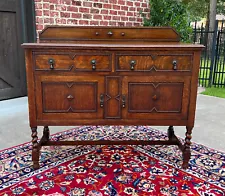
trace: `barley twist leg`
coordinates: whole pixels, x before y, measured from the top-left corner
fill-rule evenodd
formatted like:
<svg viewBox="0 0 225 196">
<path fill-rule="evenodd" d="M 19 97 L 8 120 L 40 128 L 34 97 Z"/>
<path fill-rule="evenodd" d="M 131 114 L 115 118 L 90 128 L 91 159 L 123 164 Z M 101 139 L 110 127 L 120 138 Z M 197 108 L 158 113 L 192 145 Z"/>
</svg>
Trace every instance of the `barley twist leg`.
<svg viewBox="0 0 225 196">
<path fill-rule="evenodd" d="M 186 135 L 183 151 L 183 161 L 182 168 L 186 169 L 187 167 L 188 169 L 188 163 L 190 159 L 191 155 L 191 150 L 190 150 L 192 135 L 191 137 L 193 127 L 189 127 L 187 126 L 186 128 L 187 132 L 186 130 Z"/>
<path fill-rule="evenodd" d="M 32 135 L 32 155 L 33 167 L 34 169 L 38 169 L 40 167 L 39 164 L 39 150 L 40 152 L 38 142 L 37 130 L 37 127 L 33 127 L 31 128 L 32 132 L 31 137 Z"/>
</svg>

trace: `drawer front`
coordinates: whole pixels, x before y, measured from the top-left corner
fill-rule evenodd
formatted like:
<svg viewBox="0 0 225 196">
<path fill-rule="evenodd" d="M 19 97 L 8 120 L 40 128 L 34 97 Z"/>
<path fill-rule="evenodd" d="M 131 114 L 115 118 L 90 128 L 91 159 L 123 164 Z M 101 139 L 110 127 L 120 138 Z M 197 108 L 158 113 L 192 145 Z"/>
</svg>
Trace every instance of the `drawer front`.
<svg viewBox="0 0 225 196">
<path fill-rule="evenodd" d="M 111 54 L 107 54 L 91 53 L 92 54 L 86 53 L 67 53 L 58 52 L 54 53 L 34 53 L 35 69 L 37 71 L 89 71 L 111 71 Z"/>
<path fill-rule="evenodd" d="M 103 118 L 103 110 L 100 102 L 101 96 L 104 92 L 103 85 L 102 85 L 104 81 L 103 77 L 95 77 L 69 76 L 65 77 L 55 76 L 37 76 L 36 86 L 37 92 L 36 96 L 37 100 L 37 107 L 38 119 L 56 120 L 71 119 L 82 119 L 99 118 Z"/>
<path fill-rule="evenodd" d="M 189 94 L 190 80 L 189 76 L 184 78 L 180 77 L 171 77 L 169 80 L 166 76 L 157 77 L 153 77 L 145 76 L 141 77 L 137 76 L 131 76 L 129 77 L 124 77 L 123 82 L 123 94 L 126 98 L 127 105 L 123 112 L 123 117 L 126 118 L 136 119 L 134 118 L 143 119 L 172 119 L 170 120 L 180 119 L 184 120 L 187 119 L 188 113 Z"/>
<path fill-rule="evenodd" d="M 81 54 L 83 55 L 77 54 L 74 59 L 75 65 L 76 72 L 77 71 L 111 71 L 111 56 L 109 55 L 101 55 L 97 54 L 95 55 Z"/>
<path fill-rule="evenodd" d="M 163 53 L 160 53 L 156 54 L 128 54 L 130 55 L 122 54 L 116 55 L 116 70 L 119 71 L 158 71 L 156 72 L 163 71 L 186 71 L 190 72 L 192 69 L 192 54 L 181 54 Z"/>
<path fill-rule="evenodd" d="M 34 57 L 35 65 L 35 70 L 37 71 L 41 70 L 39 71 L 71 71 L 74 66 L 74 63 L 71 56 L 70 57 L 69 53 L 57 53 L 59 54 L 53 53 L 45 53 L 47 54 L 39 53 L 41 54 L 36 53 Z"/>
</svg>

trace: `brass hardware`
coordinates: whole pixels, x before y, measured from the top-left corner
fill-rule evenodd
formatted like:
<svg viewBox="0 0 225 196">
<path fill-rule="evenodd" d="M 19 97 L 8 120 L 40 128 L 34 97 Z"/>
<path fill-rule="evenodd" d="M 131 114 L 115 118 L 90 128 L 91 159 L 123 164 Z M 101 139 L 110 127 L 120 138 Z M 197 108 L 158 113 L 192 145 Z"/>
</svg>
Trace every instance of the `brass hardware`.
<svg viewBox="0 0 225 196">
<path fill-rule="evenodd" d="M 154 100 L 157 100 L 158 99 L 157 95 L 155 95 L 151 98 Z"/>
<path fill-rule="evenodd" d="M 99 34 L 99 32 L 94 33 L 96 34 L 97 37 Z"/>
<path fill-rule="evenodd" d="M 123 32 L 122 31 L 121 36 L 125 36 L 125 33 Z"/>
<path fill-rule="evenodd" d="M 54 69 L 54 65 L 55 63 L 54 59 L 49 59 L 48 62 L 49 66 L 50 64 L 50 69 L 53 70 Z"/>
<path fill-rule="evenodd" d="M 96 70 L 96 60 L 94 58 L 92 61 L 91 59 L 92 69 L 92 70 Z"/>
<path fill-rule="evenodd" d="M 176 70 L 177 70 L 177 61 L 175 59 L 173 62 L 173 69 Z"/>
<path fill-rule="evenodd" d="M 109 36 L 112 36 L 113 34 L 110 30 L 108 33 Z"/>
<path fill-rule="evenodd" d="M 125 108 L 126 106 L 126 98 L 124 94 L 122 97 L 122 108 Z"/>
<path fill-rule="evenodd" d="M 67 98 L 70 102 L 73 98 L 74 99 L 75 98 L 71 95 L 68 95 Z"/>
<path fill-rule="evenodd" d="M 133 70 L 134 70 L 134 66 L 136 65 L 136 61 L 135 60 L 131 60 L 130 63 L 130 69 Z"/>
<path fill-rule="evenodd" d="M 104 106 L 104 95 L 102 93 L 100 96 L 100 107 L 103 108 Z"/>
</svg>

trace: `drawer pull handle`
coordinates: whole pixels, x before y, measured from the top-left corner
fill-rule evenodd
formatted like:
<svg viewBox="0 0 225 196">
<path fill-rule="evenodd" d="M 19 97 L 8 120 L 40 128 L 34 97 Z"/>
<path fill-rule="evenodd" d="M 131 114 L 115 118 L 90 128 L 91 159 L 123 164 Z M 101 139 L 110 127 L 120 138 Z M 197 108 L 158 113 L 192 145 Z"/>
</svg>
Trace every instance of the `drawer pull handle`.
<svg viewBox="0 0 225 196">
<path fill-rule="evenodd" d="M 126 98 L 124 94 L 122 97 L 122 108 L 125 108 L 126 106 Z"/>
<path fill-rule="evenodd" d="M 177 70 L 177 61 L 175 59 L 173 62 L 173 70 Z"/>
<path fill-rule="evenodd" d="M 134 66 L 136 65 L 136 61 L 135 60 L 131 60 L 130 63 L 130 69 L 133 70 L 134 70 Z"/>
<path fill-rule="evenodd" d="M 74 99 L 75 98 L 71 95 L 68 95 L 67 98 L 70 102 L 73 98 Z"/>
<path fill-rule="evenodd" d="M 96 60 L 92 59 L 94 60 L 91 60 L 92 68 L 92 70 L 96 70 Z"/>
<path fill-rule="evenodd" d="M 158 99 L 157 95 L 154 95 L 152 98 L 154 101 Z"/>
<path fill-rule="evenodd" d="M 113 34 L 110 30 L 108 33 L 109 36 L 112 36 Z"/>
<path fill-rule="evenodd" d="M 104 106 L 104 95 L 102 93 L 100 96 L 100 107 L 103 108 Z"/>
<path fill-rule="evenodd" d="M 99 34 L 99 32 L 94 33 L 96 34 L 97 37 Z"/>
<path fill-rule="evenodd" d="M 125 33 L 123 32 L 122 31 L 121 36 L 125 36 Z"/>
<path fill-rule="evenodd" d="M 54 65 L 55 63 L 54 59 L 49 59 L 48 62 L 50 66 L 50 69 L 53 70 L 54 69 Z"/>
</svg>

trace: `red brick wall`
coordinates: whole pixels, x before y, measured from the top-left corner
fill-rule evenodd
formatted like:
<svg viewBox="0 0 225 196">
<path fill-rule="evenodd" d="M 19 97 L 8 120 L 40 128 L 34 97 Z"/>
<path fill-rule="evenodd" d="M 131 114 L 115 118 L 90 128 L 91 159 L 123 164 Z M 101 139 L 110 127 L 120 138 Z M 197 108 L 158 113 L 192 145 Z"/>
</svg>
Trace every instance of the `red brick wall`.
<svg viewBox="0 0 225 196">
<path fill-rule="evenodd" d="M 145 13 L 149 13 L 149 0 L 35 0 L 36 18 L 36 22 L 37 32 L 39 32 L 47 25 L 86 25 L 109 26 L 138 26 L 142 25 L 143 20 L 140 14 L 141 11 Z"/>
</svg>

